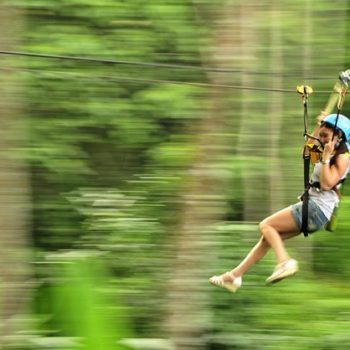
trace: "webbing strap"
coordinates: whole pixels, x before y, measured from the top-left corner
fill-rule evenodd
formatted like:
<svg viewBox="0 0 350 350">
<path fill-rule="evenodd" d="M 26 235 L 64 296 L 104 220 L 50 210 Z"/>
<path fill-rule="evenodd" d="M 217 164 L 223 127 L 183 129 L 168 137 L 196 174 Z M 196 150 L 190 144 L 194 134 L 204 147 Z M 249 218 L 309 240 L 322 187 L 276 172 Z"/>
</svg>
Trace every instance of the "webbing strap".
<svg viewBox="0 0 350 350">
<path fill-rule="evenodd" d="M 302 219 L 301 232 L 303 232 L 304 236 L 307 237 L 308 235 L 308 210 L 309 194 L 309 190 L 310 186 L 309 179 L 310 158 L 309 154 L 306 154 L 304 149 L 304 156 L 303 154 L 304 162 L 304 192 L 302 198 Z"/>
<path fill-rule="evenodd" d="M 337 89 L 338 94 L 337 111 L 335 123 L 333 129 L 332 142 L 334 138 L 337 126 L 340 113 L 343 106 L 348 89 L 348 84 L 350 80 L 350 70 L 349 70 L 342 72 L 339 74 L 340 84 Z"/>
<path fill-rule="evenodd" d="M 304 193 L 302 197 L 302 219 L 301 232 L 303 232 L 305 237 L 308 236 L 308 211 L 309 193 L 309 189 L 310 185 L 309 184 L 310 154 L 309 150 L 307 149 L 307 145 L 305 145 L 303 154 L 304 164 Z M 302 94 L 302 98 L 304 109 L 304 137 L 306 142 L 308 138 L 308 130 L 307 132 L 308 126 L 308 100 L 309 94 L 313 91 L 311 87 L 307 86 L 301 86 L 297 87 L 298 93 Z"/>
</svg>

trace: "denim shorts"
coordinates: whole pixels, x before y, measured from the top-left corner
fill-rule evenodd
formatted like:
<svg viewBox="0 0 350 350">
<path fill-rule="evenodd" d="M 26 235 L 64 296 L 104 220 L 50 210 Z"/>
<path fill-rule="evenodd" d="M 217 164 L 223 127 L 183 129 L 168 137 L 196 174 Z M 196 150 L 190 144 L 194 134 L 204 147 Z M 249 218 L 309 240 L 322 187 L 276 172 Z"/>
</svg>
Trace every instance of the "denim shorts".
<svg viewBox="0 0 350 350">
<path fill-rule="evenodd" d="M 308 232 L 311 233 L 319 230 L 329 221 L 325 215 L 316 203 L 311 199 L 309 199 L 308 206 Z M 302 222 L 302 202 L 298 202 L 298 203 L 291 205 L 292 214 L 298 226 L 299 230 L 301 230 Z"/>
</svg>

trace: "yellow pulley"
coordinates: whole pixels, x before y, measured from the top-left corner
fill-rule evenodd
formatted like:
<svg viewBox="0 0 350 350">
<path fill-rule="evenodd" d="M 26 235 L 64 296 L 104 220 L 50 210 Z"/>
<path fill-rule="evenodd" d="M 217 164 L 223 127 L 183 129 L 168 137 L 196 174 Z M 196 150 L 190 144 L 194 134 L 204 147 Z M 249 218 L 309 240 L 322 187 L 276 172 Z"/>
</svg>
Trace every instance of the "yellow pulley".
<svg viewBox="0 0 350 350">
<path fill-rule="evenodd" d="M 313 91 L 312 87 L 305 85 L 301 85 L 296 87 L 296 91 L 300 94 L 304 96 L 305 95 L 310 95 Z"/>
</svg>

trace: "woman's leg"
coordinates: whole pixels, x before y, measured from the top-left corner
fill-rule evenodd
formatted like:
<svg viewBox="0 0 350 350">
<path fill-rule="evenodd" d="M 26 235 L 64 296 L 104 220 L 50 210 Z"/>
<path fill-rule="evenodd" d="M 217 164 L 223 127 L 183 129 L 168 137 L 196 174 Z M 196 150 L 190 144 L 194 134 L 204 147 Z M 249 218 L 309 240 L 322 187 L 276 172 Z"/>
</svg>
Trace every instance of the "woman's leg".
<svg viewBox="0 0 350 350">
<path fill-rule="evenodd" d="M 258 242 L 251 250 L 239 265 L 232 270 L 231 271 L 234 276 L 239 277 L 243 276 L 251 267 L 262 259 L 270 249 L 270 245 L 263 236 Z M 293 237 L 300 233 L 282 233 L 281 235 L 282 241 Z"/>
<path fill-rule="evenodd" d="M 268 243 L 273 250 L 276 256 L 277 262 L 279 264 L 286 261 L 290 258 L 284 246 L 283 239 L 283 235 L 296 235 L 300 233 L 300 231 L 293 217 L 291 208 L 289 207 L 278 212 L 263 220 L 259 225 L 259 227 L 261 234 Z"/>
<path fill-rule="evenodd" d="M 231 271 L 234 276 L 239 277 L 243 276 L 249 269 L 252 266 L 262 259 L 266 254 L 268 251 L 270 247 L 267 241 L 262 237 L 261 237 L 257 244 L 253 247 L 247 255 L 239 265 Z"/>
<path fill-rule="evenodd" d="M 291 213 L 291 209 L 288 207 L 272 215 L 261 222 L 259 226 L 262 236 L 256 245 L 251 250 L 239 265 L 230 271 L 234 276 L 239 277 L 243 276 L 251 267 L 263 258 L 271 247 L 273 248 L 277 257 L 276 248 L 278 251 L 278 263 L 283 261 L 289 257 L 284 247 L 283 242 L 285 240 L 293 237 L 299 234 L 300 232 Z M 223 276 L 224 281 L 229 281 L 231 277 L 227 274 Z M 278 236 L 276 238 L 276 232 Z"/>
</svg>

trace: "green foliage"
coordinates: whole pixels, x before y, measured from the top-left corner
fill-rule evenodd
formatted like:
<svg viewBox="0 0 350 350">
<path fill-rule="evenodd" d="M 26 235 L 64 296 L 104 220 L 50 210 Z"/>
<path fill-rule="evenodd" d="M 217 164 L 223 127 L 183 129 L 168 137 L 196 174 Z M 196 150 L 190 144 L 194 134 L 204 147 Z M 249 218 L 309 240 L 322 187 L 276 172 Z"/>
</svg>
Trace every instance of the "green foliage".
<svg viewBox="0 0 350 350">
<path fill-rule="evenodd" d="M 310 5 L 310 1 L 264 2 L 251 6 L 243 1 L 206 1 L 161 0 L 151 1 L 129 0 L 13 0 L 10 5 L 22 9 L 27 19 L 19 49 L 37 53 L 89 57 L 133 62 L 187 65 L 186 69 L 133 64 L 100 64 L 95 62 L 13 57 L 10 64 L 21 69 L 17 74 L 24 87 L 22 92 L 27 120 L 28 142 L 21 150 L 29 168 L 31 178 L 33 218 L 32 233 L 35 249 L 45 256 L 51 251 L 69 250 L 74 255 L 85 250 L 103 253 L 103 265 L 97 258 L 65 260 L 48 264 L 39 259 L 33 316 L 38 320 L 39 336 L 79 337 L 84 340 L 82 349 L 119 349 L 116 340 L 134 335 L 138 337 L 166 338 L 163 323 L 168 315 L 168 290 L 177 254 L 174 243 L 188 203 L 184 199 L 184 190 L 198 155 L 198 137 L 202 135 L 201 123 L 225 108 L 224 131 L 213 136 L 207 129 L 203 138 L 207 149 L 217 148 L 217 158 L 198 176 L 210 174 L 226 183 L 218 195 L 224 198 L 226 209 L 223 218 L 198 234 L 200 247 L 209 245 L 207 265 L 198 267 L 200 276 L 224 271 L 239 262 L 258 238 L 256 224 L 238 222 L 250 211 L 267 214 L 278 194 L 281 205 L 294 202 L 302 190 L 302 171 L 301 148 L 303 141 L 302 106 L 298 95 L 249 90 L 236 90 L 215 86 L 196 86 L 189 83 L 211 83 L 224 80 L 235 86 L 243 85 L 293 89 L 299 83 L 312 83 L 315 92 L 310 99 L 310 119 L 323 108 L 328 95 L 317 92 L 331 89 L 338 72 L 348 64 L 347 30 L 347 2 L 324 1 Z M 305 262 L 295 279 L 269 288 L 262 286 L 275 265 L 271 254 L 247 275 L 242 289 L 234 296 L 219 289 L 201 288 L 199 299 L 210 297 L 208 312 L 211 320 L 205 335 L 208 349 L 304 350 L 349 349 L 349 293 L 345 282 L 349 277 L 348 257 L 350 200 L 347 192 L 341 206 L 338 229 L 333 233 L 318 233 L 298 245 L 313 244 L 313 255 Z M 208 72 L 203 69 L 217 64 L 221 58 L 236 72 Z M 233 49 L 234 57 L 225 57 L 225 52 L 215 52 L 219 42 Z M 216 106 L 214 96 L 228 94 L 227 105 Z M 301 259 L 305 254 L 292 245 L 291 252 Z M 223 12 L 232 14 L 230 24 L 221 18 Z M 227 141 L 224 147 L 209 143 L 213 140 Z M 232 29 L 230 35 L 221 34 L 226 24 Z M 104 263 L 112 275 L 105 274 Z M 323 78 L 311 80 L 304 76 Z M 253 198 L 247 198 L 248 188 Z M 199 69 L 188 69 L 193 64 Z"/>
<path fill-rule="evenodd" d="M 325 232 L 316 239 L 315 246 L 315 268 L 319 274 L 323 274 L 328 278 L 348 279 L 350 276 L 350 270 L 348 261 L 349 257 L 347 245 L 350 243 L 350 238 L 348 233 L 350 228 L 349 218 L 350 206 L 350 199 L 348 196 L 344 196 L 341 201 L 341 202 L 337 217 L 337 224 L 334 232 Z"/>
<path fill-rule="evenodd" d="M 38 311 L 42 321 L 39 324 L 39 331 L 56 336 L 73 338 L 77 339 L 78 345 L 74 349 L 88 350 L 107 349 L 122 350 L 125 348 L 117 343 L 122 339 L 130 336 L 122 306 L 118 305 L 115 294 L 112 298 L 107 295 L 107 286 L 108 276 L 105 272 L 102 256 L 91 251 L 76 251 L 47 256 L 50 269 L 50 283 L 45 282 L 43 295 L 38 301 Z"/>
</svg>

